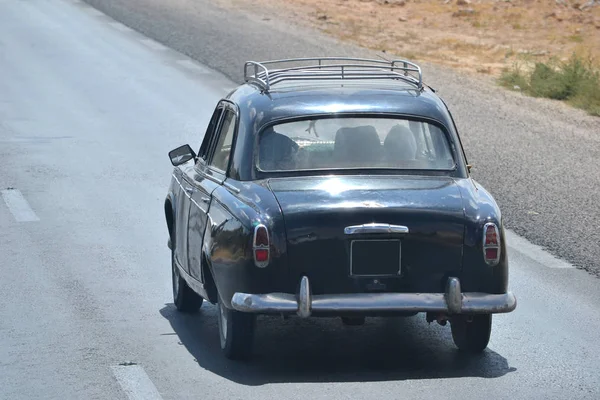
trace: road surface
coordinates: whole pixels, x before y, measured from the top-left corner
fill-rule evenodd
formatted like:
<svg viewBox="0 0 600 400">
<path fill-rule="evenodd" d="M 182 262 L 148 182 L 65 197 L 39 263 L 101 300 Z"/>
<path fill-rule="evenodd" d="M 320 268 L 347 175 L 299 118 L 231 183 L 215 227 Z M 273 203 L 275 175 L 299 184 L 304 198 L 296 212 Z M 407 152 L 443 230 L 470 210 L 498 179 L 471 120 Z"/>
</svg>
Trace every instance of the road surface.
<svg viewBox="0 0 600 400">
<path fill-rule="evenodd" d="M 473 175 L 493 192 L 502 209 L 506 225 L 539 245 L 600 277 L 600 229 L 589 229 L 600 226 L 600 209 L 593 200 L 600 196 L 600 118 L 588 116 L 582 111 L 557 102 L 530 98 L 498 88 L 481 77 L 466 76 L 441 68 L 424 64 L 424 81 L 438 90 L 451 109 L 458 124 L 470 163 L 474 164 Z M 280 11 L 282 2 L 274 3 L 273 8 L 254 6 L 251 0 L 84 0 L 125 24 L 226 74 L 237 82 L 242 80 L 242 66 L 245 61 L 321 55 L 349 55 L 375 58 L 393 55 L 373 52 L 340 43 L 313 31 L 297 26 L 294 16 Z"/>
<path fill-rule="evenodd" d="M 229 362 L 220 354 L 214 305 L 205 305 L 197 316 L 183 316 L 174 311 L 170 286 L 170 261 L 162 207 L 171 172 L 167 151 L 185 142 L 197 148 L 215 103 L 234 83 L 222 75 L 127 28 L 85 4 L 66 0 L 0 1 L 0 399 L 328 399 L 397 398 L 504 399 L 598 399 L 600 395 L 600 318 L 600 281 L 537 248 L 516 235 L 510 234 L 511 287 L 520 302 L 514 313 L 497 317 L 489 349 L 480 356 L 464 357 L 454 349 L 448 327 L 427 324 L 422 316 L 402 319 L 370 319 L 364 327 L 344 327 L 338 319 L 295 320 L 259 319 L 254 361 L 246 363 Z"/>
</svg>

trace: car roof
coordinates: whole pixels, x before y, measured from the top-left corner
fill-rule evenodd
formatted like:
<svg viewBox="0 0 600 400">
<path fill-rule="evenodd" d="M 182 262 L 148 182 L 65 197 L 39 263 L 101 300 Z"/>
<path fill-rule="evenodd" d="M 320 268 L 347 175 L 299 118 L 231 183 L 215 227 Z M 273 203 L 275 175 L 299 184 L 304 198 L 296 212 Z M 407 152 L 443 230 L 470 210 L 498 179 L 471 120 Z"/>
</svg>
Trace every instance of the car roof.
<svg viewBox="0 0 600 400">
<path fill-rule="evenodd" d="M 394 114 L 438 121 L 451 131 L 453 124 L 443 101 L 428 87 L 424 86 L 420 89 L 409 83 L 396 81 L 364 81 L 360 82 L 344 81 L 314 81 L 306 80 L 301 82 L 282 83 L 267 90 L 253 83 L 242 84 L 228 94 L 226 99 L 238 105 L 241 113 L 249 116 L 257 130 L 264 126 L 279 120 L 315 116 L 325 116 L 344 113 L 387 114 Z"/>
</svg>

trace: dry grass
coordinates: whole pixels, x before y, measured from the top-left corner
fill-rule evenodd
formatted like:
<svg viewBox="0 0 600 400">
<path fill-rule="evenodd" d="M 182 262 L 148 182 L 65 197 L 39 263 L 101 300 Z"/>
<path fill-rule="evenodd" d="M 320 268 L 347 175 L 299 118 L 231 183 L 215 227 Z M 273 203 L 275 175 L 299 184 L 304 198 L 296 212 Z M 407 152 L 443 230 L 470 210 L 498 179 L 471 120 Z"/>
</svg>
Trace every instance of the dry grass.
<svg viewBox="0 0 600 400">
<path fill-rule="evenodd" d="M 519 90 L 536 97 L 543 97 L 565 101 L 576 107 L 586 110 L 591 115 L 600 116 L 600 68 L 591 57 L 575 53 L 565 63 L 555 59 L 545 62 L 537 62 L 531 69 L 517 63 L 503 73 L 499 81 L 503 86 L 515 90 Z"/>
<path fill-rule="evenodd" d="M 419 61 L 428 61 L 472 72 L 481 72 L 498 76 L 509 66 L 524 55 L 534 56 L 537 61 L 546 61 L 553 57 L 566 60 L 572 52 L 582 48 L 600 58 L 600 5 L 582 11 L 577 8 L 584 1 L 564 0 L 564 5 L 558 4 L 556 0 L 470 0 L 469 4 L 463 4 L 465 0 L 342 0 L 220 0 L 238 8 L 250 9 L 255 13 L 262 13 L 290 19 L 295 23 L 317 28 L 333 36 L 373 49 L 383 51 Z"/>
</svg>

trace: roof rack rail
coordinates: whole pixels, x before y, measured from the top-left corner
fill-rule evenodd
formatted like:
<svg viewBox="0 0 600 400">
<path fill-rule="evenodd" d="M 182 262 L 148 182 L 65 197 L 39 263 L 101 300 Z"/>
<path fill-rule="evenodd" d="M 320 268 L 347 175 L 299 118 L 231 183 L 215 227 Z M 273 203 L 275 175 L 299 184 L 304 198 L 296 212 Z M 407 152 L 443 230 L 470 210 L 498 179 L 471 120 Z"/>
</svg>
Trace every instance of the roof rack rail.
<svg viewBox="0 0 600 400">
<path fill-rule="evenodd" d="M 244 78 L 246 82 L 255 84 L 265 91 L 269 91 L 273 85 L 286 81 L 323 80 L 359 80 L 388 79 L 399 80 L 416 86 L 419 90 L 423 90 L 423 84 L 421 68 L 416 64 L 405 60 L 393 60 L 387 61 L 359 58 L 335 57 L 322 57 L 318 58 L 301 58 L 274 60 L 261 62 L 247 61 L 244 66 Z M 291 66 L 291 64 L 301 64 L 306 62 L 307 65 Z"/>
</svg>

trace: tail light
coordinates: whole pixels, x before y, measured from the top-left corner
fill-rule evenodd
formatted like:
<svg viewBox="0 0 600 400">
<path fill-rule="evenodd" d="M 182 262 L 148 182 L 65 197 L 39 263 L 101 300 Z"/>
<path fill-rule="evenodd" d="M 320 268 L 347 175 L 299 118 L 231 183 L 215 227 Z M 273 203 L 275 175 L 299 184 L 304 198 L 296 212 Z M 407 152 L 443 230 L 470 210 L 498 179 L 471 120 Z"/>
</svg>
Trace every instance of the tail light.
<svg viewBox="0 0 600 400">
<path fill-rule="evenodd" d="M 493 223 L 487 223 L 484 225 L 483 240 L 483 250 L 485 262 L 489 265 L 495 266 L 499 263 L 501 247 L 499 231 L 497 225 Z"/>
<path fill-rule="evenodd" d="M 270 243 L 269 236 L 267 228 L 264 225 L 260 224 L 255 227 L 254 231 L 253 242 L 253 253 L 255 265 L 260 268 L 264 268 L 268 265 L 270 257 Z"/>
</svg>

